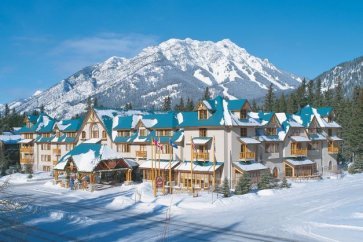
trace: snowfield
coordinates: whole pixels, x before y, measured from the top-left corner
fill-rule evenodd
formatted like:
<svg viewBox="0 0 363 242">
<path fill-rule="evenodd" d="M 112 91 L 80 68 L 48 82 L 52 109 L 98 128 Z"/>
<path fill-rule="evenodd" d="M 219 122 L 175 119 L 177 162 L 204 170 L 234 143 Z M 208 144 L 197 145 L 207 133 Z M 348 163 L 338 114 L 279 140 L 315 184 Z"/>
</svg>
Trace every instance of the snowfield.
<svg viewBox="0 0 363 242">
<path fill-rule="evenodd" d="M 255 193 L 225 198 L 204 191 L 194 198 L 187 194 L 176 194 L 153 198 L 150 183 L 116 187 L 106 187 L 102 190 L 91 193 L 86 191 L 73 191 L 53 185 L 49 173 L 37 173 L 31 183 L 19 174 L 12 175 L 10 187 L 4 192 L 0 193 L 0 198 L 15 201 L 21 206 L 16 212 L 0 212 L 0 241 L 20 240 L 31 241 L 63 241 L 67 240 L 96 241 L 213 241 L 221 240 L 232 241 L 363 241 L 363 174 L 355 175 L 347 175 L 341 179 L 327 179 L 316 181 L 293 183 L 291 189 L 275 190 L 263 190 Z M 0 184 L 8 178 L 4 177 L 0 179 Z"/>
</svg>

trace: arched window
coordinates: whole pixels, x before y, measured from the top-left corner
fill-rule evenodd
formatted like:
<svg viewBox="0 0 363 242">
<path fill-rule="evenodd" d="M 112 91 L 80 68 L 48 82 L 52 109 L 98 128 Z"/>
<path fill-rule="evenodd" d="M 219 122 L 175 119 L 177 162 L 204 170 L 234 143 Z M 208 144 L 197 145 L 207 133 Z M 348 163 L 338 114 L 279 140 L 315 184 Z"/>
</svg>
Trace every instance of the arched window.
<svg viewBox="0 0 363 242">
<path fill-rule="evenodd" d="M 102 131 L 102 139 L 107 139 L 106 131 Z"/>
<path fill-rule="evenodd" d="M 273 170 L 273 177 L 276 178 L 278 177 L 278 170 L 276 166 Z"/>
<path fill-rule="evenodd" d="M 86 139 L 86 132 L 84 131 L 82 131 L 82 136 L 81 137 L 82 139 Z"/>
<path fill-rule="evenodd" d="M 99 138 L 99 128 L 97 124 L 94 124 L 92 127 L 91 132 L 92 138 Z"/>
</svg>

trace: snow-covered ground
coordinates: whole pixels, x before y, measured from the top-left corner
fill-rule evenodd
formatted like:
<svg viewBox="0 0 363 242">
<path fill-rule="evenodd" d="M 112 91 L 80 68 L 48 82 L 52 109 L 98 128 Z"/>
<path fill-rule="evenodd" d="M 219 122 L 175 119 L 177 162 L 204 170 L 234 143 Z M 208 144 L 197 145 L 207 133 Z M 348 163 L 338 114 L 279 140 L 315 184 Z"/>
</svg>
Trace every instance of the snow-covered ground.
<svg viewBox="0 0 363 242">
<path fill-rule="evenodd" d="M 32 182 L 18 174 L 12 177 L 13 182 L 5 193 L 0 193 L 0 198 L 14 200 L 23 207 L 16 212 L 3 212 L 0 216 L 0 241 L 19 240 L 42 241 L 53 240 L 60 241 L 69 240 L 104 241 L 197 241 L 201 240 L 214 241 L 218 240 L 233 241 L 363 241 L 363 174 L 355 175 L 347 175 L 342 179 L 327 179 L 320 181 L 293 183 L 292 188 L 280 190 L 264 190 L 246 195 L 223 198 L 205 192 L 194 198 L 187 194 L 175 194 L 153 198 L 149 183 L 109 188 L 97 192 L 73 191 L 53 185 L 47 173 L 34 174 Z M 0 179 L 0 183 L 8 177 L 4 177 Z"/>
</svg>

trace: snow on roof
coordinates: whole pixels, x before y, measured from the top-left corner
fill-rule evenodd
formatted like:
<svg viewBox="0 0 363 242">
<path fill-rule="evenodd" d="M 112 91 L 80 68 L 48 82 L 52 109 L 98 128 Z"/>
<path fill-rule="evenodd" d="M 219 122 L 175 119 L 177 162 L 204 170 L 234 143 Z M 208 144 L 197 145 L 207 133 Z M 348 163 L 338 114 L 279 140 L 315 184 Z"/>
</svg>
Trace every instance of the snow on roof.
<svg viewBox="0 0 363 242">
<path fill-rule="evenodd" d="M 212 110 L 212 108 L 209 102 L 205 100 L 203 100 L 203 104 L 208 108 L 206 109 Z"/>
<path fill-rule="evenodd" d="M 324 135 L 317 133 L 315 134 L 309 134 L 309 138 L 313 141 L 324 140 L 326 140 L 326 137 Z"/>
<path fill-rule="evenodd" d="M 128 165 L 131 169 L 131 167 L 136 167 L 140 165 L 134 160 L 136 159 L 124 159 L 124 160 Z"/>
<path fill-rule="evenodd" d="M 286 161 L 292 165 L 294 166 L 307 165 L 311 164 L 315 164 L 316 163 L 308 159 L 287 159 L 284 161 Z"/>
<path fill-rule="evenodd" d="M 10 132 L 5 132 L 1 135 L 0 136 L 0 141 L 4 143 L 5 144 L 16 144 L 21 140 L 21 136 L 19 135 L 15 135 Z"/>
<path fill-rule="evenodd" d="M 143 124 L 144 124 L 146 128 L 150 128 L 157 124 L 158 122 L 158 120 L 156 119 L 143 119 L 141 120 Z"/>
<path fill-rule="evenodd" d="M 260 135 L 262 136 L 258 136 L 258 139 L 263 142 L 278 142 L 282 141 L 279 136 L 276 135 L 272 136 Z"/>
<path fill-rule="evenodd" d="M 105 160 L 122 159 L 122 155 L 113 150 L 109 147 L 105 145 L 98 144 L 82 143 L 62 157 L 58 163 L 53 169 L 60 170 L 64 170 L 67 163 L 71 157 L 74 162 L 76 167 L 79 172 L 92 172 L 101 161 Z"/>
<path fill-rule="evenodd" d="M 18 142 L 18 143 L 23 144 L 32 143 L 30 142 L 34 141 L 34 139 L 23 139 L 19 141 Z"/>
<path fill-rule="evenodd" d="M 337 136 L 329 136 L 328 139 L 332 141 L 341 141 L 344 139 L 342 139 Z"/>
<path fill-rule="evenodd" d="M 146 160 L 138 167 L 141 169 L 151 169 L 153 166 L 155 169 L 155 165 L 158 169 L 159 167 L 159 161 Z M 169 163 L 169 161 L 161 160 L 160 163 L 160 169 L 165 170 L 170 168 Z M 172 169 L 180 163 L 180 161 L 171 161 L 171 167 Z M 151 163 L 154 162 L 153 164 Z"/>
<path fill-rule="evenodd" d="M 214 168 L 214 166 L 213 162 L 193 162 L 192 167 L 193 171 L 206 172 L 213 172 Z M 190 172 L 191 167 L 191 163 L 187 161 L 183 162 L 182 162 L 174 169 L 178 171 L 183 171 Z M 215 170 L 217 170 L 223 166 L 223 162 L 216 162 L 215 166 Z"/>
<path fill-rule="evenodd" d="M 241 136 L 240 141 L 246 144 L 260 144 L 261 142 L 255 139 L 247 137 L 242 137 Z"/>
<path fill-rule="evenodd" d="M 235 166 L 243 171 L 248 171 L 265 170 L 269 168 L 260 163 L 255 162 L 251 163 L 245 162 L 233 162 L 233 163 Z"/>
<path fill-rule="evenodd" d="M 228 103 L 227 101 L 223 99 L 223 114 L 224 124 L 230 126 L 232 125 L 232 118 L 228 109 Z"/>
<path fill-rule="evenodd" d="M 88 140 L 87 140 L 82 143 L 84 143 L 89 144 L 93 144 L 98 143 L 102 140 L 99 138 L 93 138 Z"/>
<path fill-rule="evenodd" d="M 203 145 L 209 142 L 212 138 L 210 137 L 196 137 L 192 139 L 194 144 L 199 145 Z"/>
<path fill-rule="evenodd" d="M 183 123 L 183 115 L 181 112 L 177 114 L 178 125 L 179 124 Z"/>
<path fill-rule="evenodd" d="M 311 141 L 308 137 L 300 136 L 291 136 L 291 139 L 296 142 L 309 142 Z"/>
</svg>

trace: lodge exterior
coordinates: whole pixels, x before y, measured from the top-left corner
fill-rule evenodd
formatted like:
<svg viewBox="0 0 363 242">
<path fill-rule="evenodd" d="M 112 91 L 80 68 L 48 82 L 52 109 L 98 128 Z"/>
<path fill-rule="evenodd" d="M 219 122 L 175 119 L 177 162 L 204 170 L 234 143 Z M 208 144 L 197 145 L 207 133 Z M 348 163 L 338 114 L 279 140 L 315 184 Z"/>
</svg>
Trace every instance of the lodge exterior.
<svg viewBox="0 0 363 242">
<path fill-rule="evenodd" d="M 213 99 L 201 101 L 196 105 L 195 110 L 190 112 L 140 113 L 125 116 L 125 111 L 102 108 L 91 108 L 83 119 L 56 120 L 44 113 L 37 116 L 28 115 L 25 121 L 26 125 L 19 130 L 22 137 L 20 151 L 20 163 L 24 169 L 51 171 L 61 171 L 67 167 L 74 158 L 71 153 L 82 144 L 85 153 L 98 149 L 100 145 L 119 154 L 115 158 L 119 170 L 124 170 L 125 182 L 139 176 L 145 180 L 150 180 L 153 174 L 151 171 L 155 166 L 167 185 L 171 184 L 179 189 L 195 187 L 207 189 L 220 184 L 226 176 L 233 187 L 244 172 L 250 174 L 253 182 L 258 182 L 261 172 L 270 172 L 276 178 L 316 177 L 337 171 L 337 156 L 341 141 L 339 137 L 340 125 L 334 121 L 335 113 L 331 107 L 314 108 L 308 105 L 304 107 L 295 114 L 252 112 L 247 99 L 227 100 L 219 96 Z M 98 161 L 96 168 L 101 166 L 110 170 L 116 169 L 100 158 L 92 157 Z M 87 159 L 82 159 L 83 163 L 73 163 L 79 171 L 81 166 L 87 166 Z M 162 146 L 162 150 L 151 143 L 154 139 Z M 97 170 L 89 170 L 91 174 L 96 174 Z M 130 168 L 135 175 L 131 177 Z"/>
</svg>

